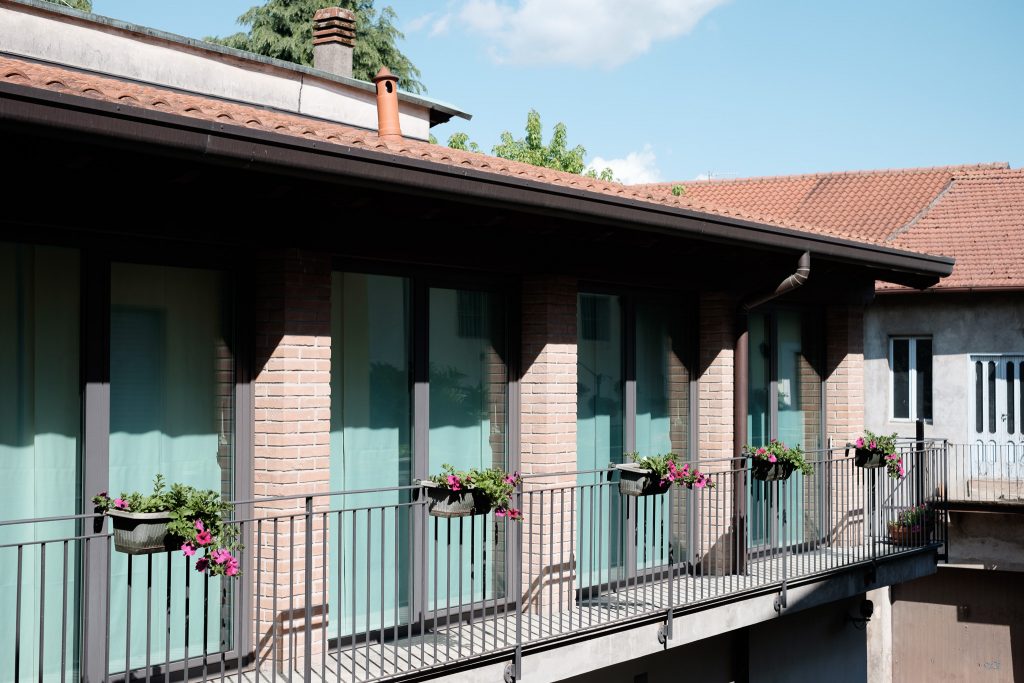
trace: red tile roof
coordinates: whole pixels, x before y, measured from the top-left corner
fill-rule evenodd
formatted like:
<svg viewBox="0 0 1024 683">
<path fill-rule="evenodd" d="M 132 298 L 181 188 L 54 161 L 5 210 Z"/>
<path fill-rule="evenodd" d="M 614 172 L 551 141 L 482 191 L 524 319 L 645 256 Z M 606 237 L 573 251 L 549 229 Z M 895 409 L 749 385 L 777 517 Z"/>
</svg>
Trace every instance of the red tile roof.
<svg viewBox="0 0 1024 683">
<path fill-rule="evenodd" d="M 703 202 L 745 212 L 765 214 L 765 222 L 913 251 L 955 257 L 954 273 L 933 287 L 939 289 L 1024 287 L 1024 172 L 1002 163 L 754 178 L 645 185 L 644 189 L 669 194 L 672 186 L 681 183 L 690 202 L 697 205 Z M 879 284 L 879 289 L 898 289 L 897 285 Z"/>
<path fill-rule="evenodd" d="M 671 206 L 802 231 L 811 229 L 797 222 L 776 220 L 767 211 L 739 206 L 717 205 L 713 202 L 688 196 L 676 197 L 662 187 L 628 186 L 471 152 L 466 152 L 407 138 L 393 144 L 378 138 L 376 132 L 265 108 L 112 77 L 56 65 L 0 55 L 0 82 L 89 97 L 118 104 L 176 114 L 208 121 L 220 122 L 283 134 L 297 136 L 456 166 L 470 167 L 477 170 L 629 199 Z M 851 238 L 855 242 L 870 242 L 859 238 Z"/>
</svg>

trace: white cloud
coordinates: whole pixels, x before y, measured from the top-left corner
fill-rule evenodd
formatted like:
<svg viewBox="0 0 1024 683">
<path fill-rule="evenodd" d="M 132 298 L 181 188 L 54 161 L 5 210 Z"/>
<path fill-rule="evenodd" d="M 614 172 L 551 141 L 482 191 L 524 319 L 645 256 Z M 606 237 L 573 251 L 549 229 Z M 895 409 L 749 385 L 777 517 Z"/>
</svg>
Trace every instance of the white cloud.
<svg viewBox="0 0 1024 683">
<path fill-rule="evenodd" d="M 470 29 L 482 34 L 492 42 L 491 56 L 502 63 L 615 67 L 625 63 L 649 50 L 653 43 L 677 37 L 690 32 L 704 16 L 727 0 L 557 0 L 467 0 L 458 16 Z"/>
<path fill-rule="evenodd" d="M 410 33 L 414 33 L 423 29 L 434 17 L 433 13 L 427 13 L 411 20 L 402 27 L 403 31 Z"/>
<path fill-rule="evenodd" d="M 612 159 L 605 159 L 601 157 L 595 157 L 586 170 L 595 170 L 599 173 L 605 168 L 611 168 L 616 180 L 625 184 L 655 183 L 660 181 L 660 171 L 657 166 L 655 153 L 650 145 L 645 145 L 641 151 L 628 153 L 624 158 Z"/>
<path fill-rule="evenodd" d="M 431 37 L 442 35 L 447 32 L 451 21 L 452 15 L 448 12 L 433 22 L 429 35 Z"/>
<path fill-rule="evenodd" d="M 711 179 L 711 173 L 700 173 L 693 179 L 696 181 L 707 181 Z"/>
</svg>

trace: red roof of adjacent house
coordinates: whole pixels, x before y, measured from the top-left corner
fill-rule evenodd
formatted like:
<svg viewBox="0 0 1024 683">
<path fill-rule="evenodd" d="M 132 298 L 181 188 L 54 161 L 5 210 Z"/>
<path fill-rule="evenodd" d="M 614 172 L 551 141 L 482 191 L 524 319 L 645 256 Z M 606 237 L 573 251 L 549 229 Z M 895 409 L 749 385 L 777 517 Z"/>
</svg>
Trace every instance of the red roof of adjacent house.
<svg viewBox="0 0 1024 683">
<path fill-rule="evenodd" d="M 952 274 L 933 287 L 945 290 L 988 288 L 1024 288 L 1024 172 L 1005 163 L 971 165 L 753 178 L 645 185 L 639 187 L 669 195 L 672 186 L 681 183 L 691 204 L 706 203 L 739 211 L 766 214 L 765 222 L 913 251 L 954 257 L 957 261 Z M 879 283 L 879 289 L 899 289 L 894 285 Z"/>
</svg>

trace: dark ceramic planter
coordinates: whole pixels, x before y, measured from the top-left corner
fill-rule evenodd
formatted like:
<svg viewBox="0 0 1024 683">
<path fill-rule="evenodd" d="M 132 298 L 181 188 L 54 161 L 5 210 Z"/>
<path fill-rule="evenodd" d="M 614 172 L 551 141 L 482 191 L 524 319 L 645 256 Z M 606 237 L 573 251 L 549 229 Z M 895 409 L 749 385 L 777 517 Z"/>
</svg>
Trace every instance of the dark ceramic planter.
<svg viewBox="0 0 1024 683">
<path fill-rule="evenodd" d="M 778 462 L 772 463 L 763 459 L 752 459 L 752 475 L 754 479 L 762 481 L 779 481 L 788 479 L 794 470 L 793 464 L 786 462 Z"/>
<path fill-rule="evenodd" d="M 491 508 L 487 501 L 478 489 L 470 488 L 453 491 L 429 481 L 421 481 L 420 484 L 426 491 L 428 512 L 432 516 L 442 518 L 457 518 L 488 513 Z"/>
<path fill-rule="evenodd" d="M 132 555 L 143 555 L 174 550 L 174 538 L 166 531 L 171 518 L 170 512 L 136 513 L 117 510 L 108 510 L 106 514 L 112 519 L 114 546 L 117 551 Z"/>
<path fill-rule="evenodd" d="M 660 478 L 650 470 L 642 468 L 630 463 L 616 465 L 620 477 L 619 482 L 619 490 L 622 495 L 634 497 L 657 495 L 665 493 L 669 488 L 660 486 Z"/>
<path fill-rule="evenodd" d="M 909 527 L 889 527 L 889 533 L 890 539 L 894 545 L 905 547 L 923 546 L 930 542 L 932 534 L 932 523 L 925 523 L 915 530 Z"/>
<path fill-rule="evenodd" d="M 855 465 L 858 467 L 871 469 L 885 466 L 885 454 L 880 451 L 875 451 L 865 448 L 856 448 L 855 453 Z"/>
</svg>

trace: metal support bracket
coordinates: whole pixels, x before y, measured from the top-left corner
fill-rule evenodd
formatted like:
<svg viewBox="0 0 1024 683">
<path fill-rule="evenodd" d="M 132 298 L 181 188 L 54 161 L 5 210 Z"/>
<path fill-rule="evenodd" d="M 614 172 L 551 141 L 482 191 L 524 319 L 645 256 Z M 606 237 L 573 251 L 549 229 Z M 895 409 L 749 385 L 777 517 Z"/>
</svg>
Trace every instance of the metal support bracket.
<svg viewBox="0 0 1024 683">
<path fill-rule="evenodd" d="M 666 624 L 660 624 L 658 629 L 657 636 L 658 643 L 665 646 L 669 637 L 667 630 Z"/>
<path fill-rule="evenodd" d="M 777 613 L 781 614 L 783 610 L 787 608 L 787 595 L 786 584 L 783 583 L 782 589 L 778 595 L 774 598 L 774 608 Z"/>
<path fill-rule="evenodd" d="M 504 674 L 503 678 L 505 683 L 515 683 L 517 679 L 514 665 L 511 663 L 505 665 Z"/>
</svg>

